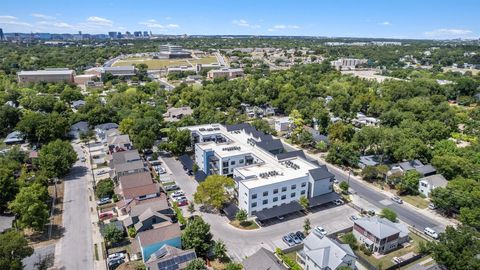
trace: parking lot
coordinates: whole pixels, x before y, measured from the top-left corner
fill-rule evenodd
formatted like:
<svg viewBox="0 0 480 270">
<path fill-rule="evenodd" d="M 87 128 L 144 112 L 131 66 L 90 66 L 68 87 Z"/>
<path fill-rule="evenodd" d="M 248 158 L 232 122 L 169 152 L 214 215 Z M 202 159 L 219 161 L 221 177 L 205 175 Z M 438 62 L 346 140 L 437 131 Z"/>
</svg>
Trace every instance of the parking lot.
<svg viewBox="0 0 480 270">
<path fill-rule="evenodd" d="M 307 215 L 299 214 L 287 216 L 283 221 L 272 220 L 264 227 L 249 231 L 236 228 L 229 224 L 229 220 L 224 216 L 217 214 L 206 213 L 197 211 L 195 214 L 200 215 L 211 225 L 211 231 L 215 239 L 221 239 L 226 244 L 229 254 L 234 258 L 241 261 L 242 259 L 255 253 L 261 246 L 273 251 L 276 247 L 285 248 L 289 246 L 282 239 L 283 236 L 292 232 L 303 231 L 303 226 L 305 218 L 310 219 L 312 229 L 316 226 L 321 226 L 330 234 L 344 229 L 353 226 L 353 222 L 348 218 L 352 215 L 358 214 L 358 212 L 347 205 L 336 206 L 331 203 L 326 206 L 317 208 L 311 213 Z M 198 184 L 196 181 L 183 170 L 183 166 L 177 159 L 170 157 L 163 157 L 165 164 L 172 173 L 175 179 L 176 184 L 186 193 L 186 197 L 191 200 Z"/>
</svg>

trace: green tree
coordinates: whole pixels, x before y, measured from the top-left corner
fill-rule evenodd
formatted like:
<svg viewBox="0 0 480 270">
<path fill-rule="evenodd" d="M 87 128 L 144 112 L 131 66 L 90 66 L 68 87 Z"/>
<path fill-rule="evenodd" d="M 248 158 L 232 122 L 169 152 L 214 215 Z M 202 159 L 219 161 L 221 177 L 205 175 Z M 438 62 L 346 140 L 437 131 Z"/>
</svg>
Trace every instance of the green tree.
<svg viewBox="0 0 480 270">
<path fill-rule="evenodd" d="M 349 185 L 348 183 L 343 181 L 343 182 L 340 183 L 339 186 L 343 193 L 347 194 L 348 193 Z"/>
<path fill-rule="evenodd" d="M 23 269 L 22 260 L 27 257 L 31 256 L 33 253 L 33 249 L 28 244 L 28 242 L 20 231 L 9 230 L 0 235 L 0 269 L 11 270 L 19 270 Z"/>
<path fill-rule="evenodd" d="M 127 233 L 128 231 L 128 236 L 131 238 L 135 238 L 137 233 L 136 229 L 133 227 L 129 227 Z"/>
<path fill-rule="evenodd" d="M 234 183 L 233 179 L 220 175 L 211 175 L 206 178 L 206 180 L 198 185 L 196 192 L 194 196 L 195 203 L 204 204 L 219 209 L 230 199 L 230 196 L 226 189 L 234 187 Z"/>
<path fill-rule="evenodd" d="M 388 208 L 385 208 L 381 210 L 380 216 L 381 216 L 393 222 L 396 222 L 397 218 L 397 214 L 393 210 Z"/>
<path fill-rule="evenodd" d="M 109 178 L 105 179 L 103 179 L 98 182 L 95 189 L 95 193 L 98 199 L 99 198 L 104 198 L 106 197 L 111 198 L 111 197 L 114 193 L 114 182 Z"/>
<path fill-rule="evenodd" d="M 358 248 L 358 243 L 356 237 L 352 234 L 354 233 L 350 232 L 346 234 L 342 237 L 344 243 L 348 244 L 353 250 L 357 250 Z"/>
<path fill-rule="evenodd" d="M 236 213 L 235 217 L 240 223 L 241 224 L 242 224 L 247 220 L 248 214 L 246 210 L 242 209 L 241 209 Z"/>
<path fill-rule="evenodd" d="M 182 236 L 182 242 L 183 248 L 188 249 L 195 249 L 198 256 L 205 256 L 209 250 L 211 246 L 212 239 L 212 235 L 210 232 L 210 225 L 205 222 L 199 217 L 195 217 L 189 220 L 186 227 L 183 231 Z"/>
<path fill-rule="evenodd" d="M 304 221 L 303 227 L 303 231 L 305 235 L 308 235 L 311 229 L 311 223 L 309 218 L 305 218 Z"/>
<path fill-rule="evenodd" d="M 73 165 L 76 161 L 77 155 L 70 143 L 66 141 L 57 140 L 46 144 L 48 145 L 43 146 L 39 153 L 39 161 L 40 169 L 44 171 L 48 177 L 61 177 L 66 175 L 70 170 Z"/>
<path fill-rule="evenodd" d="M 15 179 L 14 172 L 13 170 L 9 168 L 2 165 L 2 167 L 0 167 L 0 212 L 3 213 L 3 212 L 7 207 L 8 203 L 14 199 L 19 189 L 18 185 Z"/>
<path fill-rule="evenodd" d="M 225 260 L 226 257 L 227 259 L 227 249 L 223 241 L 221 240 L 217 240 L 213 245 L 213 253 L 215 257 L 221 261 Z"/>
<path fill-rule="evenodd" d="M 302 207 L 304 210 L 308 210 L 309 206 L 309 201 L 307 197 L 305 196 L 301 196 L 299 199 L 299 203 Z"/>
<path fill-rule="evenodd" d="M 298 136 L 298 141 L 302 147 L 308 147 L 313 145 L 314 143 L 313 135 L 309 132 L 307 130 L 303 129 Z"/>
<path fill-rule="evenodd" d="M 462 223 L 463 225 L 467 225 L 476 229 L 480 231 L 480 207 L 477 206 L 472 208 L 464 207 L 460 209 L 460 214 L 459 219 Z"/>
<path fill-rule="evenodd" d="M 8 105 L 2 105 L 4 106 L 0 106 L 0 137 L 5 137 L 8 133 L 12 132 L 17 124 L 20 120 L 21 113 L 19 109 L 14 108 Z"/>
<path fill-rule="evenodd" d="M 249 123 L 259 131 L 261 131 L 267 134 L 270 134 L 275 135 L 276 131 L 270 125 L 267 120 L 261 119 L 256 119 Z"/>
<path fill-rule="evenodd" d="M 398 193 L 401 194 L 409 194 L 414 195 L 418 194 L 418 187 L 420 178 L 420 174 L 417 171 L 413 170 L 409 170 L 411 171 L 407 171 L 401 179 L 400 183 L 397 184 L 396 188 L 398 189 Z"/>
<path fill-rule="evenodd" d="M 15 198 L 9 205 L 10 210 L 18 216 L 16 220 L 17 225 L 21 228 L 30 228 L 37 231 L 41 231 L 47 223 L 49 216 L 48 207 L 45 202 L 48 197 L 48 193 L 46 187 L 38 183 L 33 183 L 32 185 L 21 188 Z"/>
<path fill-rule="evenodd" d="M 186 270 L 208 270 L 208 269 L 205 264 L 204 260 L 200 258 L 197 258 L 189 263 L 185 269 Z"/>
<path fill-rule="evenodd" d="M 304 122 L 302 116 L 298 110 L 294 109 L 295 110 L 292 110 L 289 116 L 291 120 L 293 128 L 292 133 L 292 138 L 294 138 L 296 140 L 302 131 L 303 130 Z"/>
<path fill-rule="evenodd" d="M 350 143 L 334 143 L 330 148 L 328 154 L 326 158 L 327 161 L 335 164 L 344 165 L 354 167 L 358 166 L 358 163 L 360 159 L 359 154 L 354 145 Z"/>
<path fill-rule="evenodd" d="M 355 132 L 353 128 L 354 127 L 349 124 L 345 124 L 342 122 L 337 122 L 335 123 L 330 125 L 328 129 L 328 136 L 329 142 L 350 142 Z"/>
<path fill-rule="evenodd" d="M 118 243 L 124 239 L 124 233 L 115 226 L 115 224 L 109 224 L 104 227 L 103 232 L 106 241 L 107 241 L 111 243 Z"/>
<path fill-rule="evenodd" d="M 315 147 L 318 151 L 322 152 L 326 152 L 328 148 L 328 146 L 324 141 L 320 141 L 316 143 Z"/>
<path fill-rule="evenodd" d="M 195 206 L 194 202 L 192 202 L 190 201 L 187 208 L 188 212 L 192 215 L 195 211 Z"/>
<path fill-rule="evenodd" d="M 477 256 L 480 249 L 480 233 L 471 227 L 465 226 L 461 226 L 456 229 L 449 226 L 444 233 L 440 233 L 438 241 L 429 243 L 429 248 L 432 252 L 432 257 L 438 264 L 443 266 L 447 269 L 453 270 L 474 269 L 480 269 L 480 260 L 478 260 Z"/>
<path fill-rule="evenodd" d="M 81 92 L 68 86 L 65 88 L 60 95 L 60 99 L 68 103 L 70 103 L 77 100 L 82 100 L 83 98 L 83 96 Z"/>
<path fill-rule="evenodd" d="M 186 130 L 179 130 L 175 128 L 171 128 L 169 132 L 168 133 L 168 137 L 169 139 L 167 145 L 167 149 L 176 155 L 178 155 L 184 153 L 187 147 L 191 145 L 190 131 Z"/>
</svg>

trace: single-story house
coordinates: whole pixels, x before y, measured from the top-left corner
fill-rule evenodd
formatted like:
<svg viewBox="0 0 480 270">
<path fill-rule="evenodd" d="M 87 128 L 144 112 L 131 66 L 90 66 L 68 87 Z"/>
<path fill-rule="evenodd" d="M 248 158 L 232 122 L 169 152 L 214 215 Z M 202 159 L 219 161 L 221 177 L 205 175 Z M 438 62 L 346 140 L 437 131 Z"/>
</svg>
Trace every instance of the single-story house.
<svg viewBox="0 0 480 270">
<path fill-rule="evenodd" d="M 152 254 L 164 245 L 172 246 L 180 249 L 182 245 L 181 240 L 181 234 L 180 225 L 177 223 L 166 222 L 162 224 L 158 224 L 152 229 L 144 231 L 138 233 L 136 237 L 140 250 L 144 262 L 148 260 Z"/>
<path fill-rule="evenodd" d="M 292 125 L 292 121 L 291 121 L 290 117 L 281 117 L 283 118 L 276 119 L 274 123 L 275 129 L 278 132 L 284 132 L 289 131 Z"/>
<path fill-rule="evenodd" d="M 75 139 L 79 139 L 81 134 L 85 134 L 90 130 L 88 122 L 84 121 L 81 121 L 71 125 L 70 130 L 68 134 L 71 137 Z"/>
<path fill-rule="evenodd" d="M 103 123 L 105 124 L 100 124 L 96 126 L 95 127 L 95 131 L 98 137 L 98 138 L 102 139 L 106 137 L 105 136 L 106 131 L 113 129 L 118 129 L 119 125 L 115 123 Z"/>
<path fill-rule="evenodd" d="M 147 270 L 177 270 L 185 269 L 189 263 L 197 258 L 195 251 L 192 249 L 187 250 L 183 250 L 178 248 L 167 245 L 163 245 L 163 246 L 153 253 L 145 263 Z"/>
<path fill-rule="evenodd" d="M 374 217 L 366 217 L 360 218 L 354 221 L 353 233 L 357 240 L 365 245 L 369 250 L 383 254 L 387 253 L 390 251 L 395 249 L 400 245 L 408 241 L 409 242 L 408 229 L 404 224 L 391 222 L 390 220 L 376 216 Z"/>
<path fill-rule="evenodd" d="M 316 129 L 309 126 L 304 126 L 304 129 L 309 132 L 312 136 L 315 143 L 322 141 L 327 145 L 328 145 L 328 138 L 326 135 L 320 134 L 320 132 Z"/>
<path fill-rule="evenodd" d="M 425 165 L 419 160 L 410 160 L 412 161 L 401 162 L 397 164 L 392 165 L 391 169 L 389 173 L 390 174 L 400 173 L 403 174 L 408 171 L 412 170 L 416 170 L 422 177 L 433 175 L 436 174 L 436 168 L 429 164 Z"/>
<path fill-rule="evenodd" d="M 358 164 L 359 168 L 363 169 L 364 168 L 370 166 L 376 166 L 380 164 L 380 157 L 378 156 L 372 155 L 368 155 L 366 156 L 360 156 L 360 159 Z"/>
<path fill-rule="evenodd" d="M 287 270 L 288 268 L 284 265 L 280 259 L 275 256 L 272 252 L 262 247 L 259 250 L 250 256 L 243 260 L 242 265 L 243 263 L 244 270 Z"/>
<path fill-rule="evenodd" d="M 355 270 L 355 264 L 357 257 L 351 248 L 348 244 L 341 244 L 335 240 L 325 236 L 322 237 L 315 233 L 311 233 L 304 239 L 304 248 L 297 253 L 297 261 L 302 265 L 304 269 L 315 270 L 325 270 L 336 269 L 340 267 L 348 267 Z"/>
<path fill-rule="evenodd" d="M 428 197 L 433 189 L 440 187 L 446 187 L 448 183 L 448 181 L 440 174 L 434 174 L 436 175 L 432 175 L 425 177 L 421 178 L 419 181 L 419 192 Z"/>
<path fill-rule="evenodd" d="M 188 116 L 192 114 L 194 112 L 193 111 L 190 107 L 186 106 L 187 107 L 173 108 L 173 107 L 168 109 L 166 113 L 162 116 L 164 116 L 164 120 L 168 122 L 174 122 L 178 121 L 185 116 Z"/>
<path fill-rule="evenodd" d="M 83 100 L 76 100 L 72 102 L 71 107 L 73 109 L 77 110 L 84 106 L 85 105 L 85 101 Z"/>
</svg>

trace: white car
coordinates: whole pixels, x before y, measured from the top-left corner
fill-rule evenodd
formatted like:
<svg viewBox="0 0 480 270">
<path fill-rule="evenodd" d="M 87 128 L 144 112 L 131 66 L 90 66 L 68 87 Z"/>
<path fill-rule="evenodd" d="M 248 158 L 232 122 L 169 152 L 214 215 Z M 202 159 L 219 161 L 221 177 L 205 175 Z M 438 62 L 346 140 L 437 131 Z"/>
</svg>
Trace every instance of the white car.
<svg viewBox="0 0 480 270">
<path fill-rule="evenodd" d="M 424 233 L 429 236 L 435 239 L 438 239 L 438 233 L 434 230 L 431 228 L 428 227 L 424 229 Z"/>
<path fill-rule="evenodd" d="M 113 261 L 121 259 L 124 259 L 125 257 L 125 253 L 117 252 L 109 255 L 108 254 L 107 260 L 109 261 Z"/>
<path fill-rule="evenodd" d="M 314 233 L 315 232 L 320 235 L 323 236 L 327 234 L 327 232 L 324 228 L 320 226 L 316 226 L 314 229 Z"/>
<path fill-rule="evenodd" d="M 437 207 L 432 203 L 431 202 L 428 206 L 429 209 L 431 210 L 435 210 Z"/>
<path fill-rule="evenodd" d="M 340 205 L 344 204 L 344 201 L 340 199 L 335 200 L 333 201 L 335 205 L 339 206 Z"/>
<path fill-rule="evenodd" d="M 172 199 L 173 198 L 186 196 L 185 195 L 185 193 L 183 191 L 179 190 L 180 191 L 176 191 L 171 194 Z"/>
</svg>

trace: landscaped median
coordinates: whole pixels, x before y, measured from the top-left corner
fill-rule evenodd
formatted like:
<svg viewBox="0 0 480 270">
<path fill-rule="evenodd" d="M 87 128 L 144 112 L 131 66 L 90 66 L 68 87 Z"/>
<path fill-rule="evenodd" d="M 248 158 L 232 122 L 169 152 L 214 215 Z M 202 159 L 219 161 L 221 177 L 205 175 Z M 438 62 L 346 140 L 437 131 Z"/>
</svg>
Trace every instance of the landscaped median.
<svg viewBox="0 0 480 270">
<path fill-rule="evenodd" d="M 249 220 L 241 222 L 235 219 L 235 220 L 230 221 L 229 224 L 239 229 L 246 230 L 254 230 L 259 228 L 258 224 L 256 222 Z"/>
</svg>

